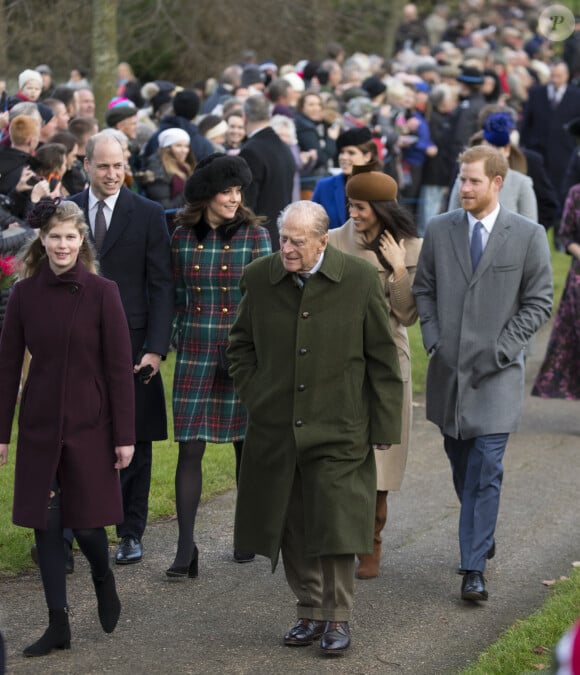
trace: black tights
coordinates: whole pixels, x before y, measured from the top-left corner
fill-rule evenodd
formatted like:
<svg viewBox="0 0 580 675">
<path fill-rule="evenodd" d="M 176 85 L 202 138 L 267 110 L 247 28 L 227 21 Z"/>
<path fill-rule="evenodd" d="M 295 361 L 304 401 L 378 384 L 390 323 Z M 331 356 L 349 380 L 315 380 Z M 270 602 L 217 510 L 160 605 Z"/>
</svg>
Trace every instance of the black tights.
<svg viewBox="0 0 580 675">
<path fill-rule="evenodd" d="M 202 461 L 207 442 L 199 440 L 179 442 L 179 451 L 175 479 L 176 507 L 179 533 L 177 552 L 173 565 L 180 567 L 188 566 L 194 553 L 194 533 L 195 521 L 202 491 Z M 238 480 L 242 452 L 243 440 L 233 442 L 236 459 L 236 485 Z"/>
<path fill-rule="evenodd" d="M 48 513 L 48 528 L 44 530 L 35 529 L 35 538 L 42 581 L 47 605 L 49 609 L 62 609 L 67 607 L 65 561 L 65 553 L 62 526 L 62 520 L 60 508 L 49 508 Z M 101 528 L 74 529 L 73 532 L 81 550 L 90 563 L 92 573 L 95 578 L 104 578 L 109 569 L 109 558 L 108 541 L 105 529 Z"/>
</svg>

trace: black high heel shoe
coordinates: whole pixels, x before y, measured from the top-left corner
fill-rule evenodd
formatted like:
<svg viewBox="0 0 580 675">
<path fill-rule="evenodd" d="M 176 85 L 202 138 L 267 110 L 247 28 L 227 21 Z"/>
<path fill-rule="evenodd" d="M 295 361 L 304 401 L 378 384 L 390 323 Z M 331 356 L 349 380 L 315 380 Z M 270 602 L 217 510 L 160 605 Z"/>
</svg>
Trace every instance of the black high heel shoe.
<svg viewBox="0 0 580 675">
<path fill-rule="evenodd" d="M 173 565 L 166 570 L 166 576 L 172 578 L 198 578 L 198 558 L 199 558 L 197 545 L 196 547 L 195 545 L 193 554 L 189 566 L 177 566 Z"/>
</svg>

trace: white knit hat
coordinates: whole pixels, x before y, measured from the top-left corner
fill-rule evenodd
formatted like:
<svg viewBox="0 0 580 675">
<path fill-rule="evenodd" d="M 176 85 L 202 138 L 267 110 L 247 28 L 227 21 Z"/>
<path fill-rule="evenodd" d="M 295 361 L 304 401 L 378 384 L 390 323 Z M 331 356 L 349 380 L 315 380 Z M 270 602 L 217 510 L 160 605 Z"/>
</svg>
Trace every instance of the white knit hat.
<svg viewBox="0 0 580 675">
<path fill-rule="evenodd" d="M 158 139 L 158 143 L 160 148 L 168 147 L 179 142 L 185 142 L 190 145 L 190 136 L 186 131 L 177 127 L 166 129 L 159 134 Z"/>
<path fill-rule="evenodd" d="M 221 120 L 220 122 L 206 131 L 205 135 L 208 140 L 212 141 L 216 138 L 218 138 L 222 135 L 225 134 L 228 129 L 228 125 L 225 120 Z"/>
<path fill-rule="evenodd" d="M 18 79 L 18 86 L 19 90 L 23 90 L 22 89 L 28 81 L 35 80 L 41 87 L 43 83 L 41 74 L 35 70 L 27 69 L 19 74 Z"/>
<path fill-rule="evenodd" d="M 293 73 L 288 73 L 282 76 L 282 79 L 286 80 L 295 91 L 300 92 L 305 92 L 305 83 L 302 77 L 300 77 L 297 73 Z"/>
</svg>

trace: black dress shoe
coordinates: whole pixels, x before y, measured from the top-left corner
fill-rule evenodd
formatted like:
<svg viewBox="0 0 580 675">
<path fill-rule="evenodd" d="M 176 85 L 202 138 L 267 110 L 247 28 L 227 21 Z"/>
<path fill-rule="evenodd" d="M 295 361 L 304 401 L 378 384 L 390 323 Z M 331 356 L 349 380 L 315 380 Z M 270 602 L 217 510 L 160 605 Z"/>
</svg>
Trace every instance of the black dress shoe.
<svg viewBox="0 0 580 675">
<path fill-rule="evenodd" d="M 307 646 L 312 644 L 314 640 L 318 640 L 324 632 L 325 622 L 304 618 L 299 618 L 296 623 L 284 636 L 283 640 L 285 645 L 290 646 Z"/>
<path fill-rule="evenodd" d="M 462 581 L 461 596 L 463 600 L 476 601 L 484 601 L 488 600 L 488 593 L 485 586 L 485 581 L 482 572 L 478 571 L 467 571 Z"/>
<path fill-rule="evenodd" d="M 126 536 L 121 539 L 115 558 L 116 564 L 132 564 L 140 562 L 142 559 L 142 546 L 139 540 L 131 536 Z"/>
<path fill-rule="evenodd" d="M 233 557 L 234 561 L 238 563 L 245 563 L 253 561 L 255 558 L 255 554 L 253 553 L 242 552 L 234 549 Z"/>
<path fill-rule="evenodd" d="M 328 621 L 325 625 L 323 634 L 321 640 L 320 646 L 325 655 L 341 655 L 345 653 L 350 646 L 351 640 L 348 622 L 332 622 Z"/>
</svg>

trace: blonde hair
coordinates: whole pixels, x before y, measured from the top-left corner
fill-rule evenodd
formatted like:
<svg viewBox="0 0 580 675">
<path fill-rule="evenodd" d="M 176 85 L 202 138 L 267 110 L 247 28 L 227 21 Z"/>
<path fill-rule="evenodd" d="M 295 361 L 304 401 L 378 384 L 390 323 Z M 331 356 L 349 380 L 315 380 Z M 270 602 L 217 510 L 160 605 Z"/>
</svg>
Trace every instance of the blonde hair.
<svg viewBox="0 0 580 675">
<path fill-rule="evenodd" d="M 184 165 L 177 162 L 171 150 L 171 146 L 158 149 L 160 160 L 166 172 L 171 176 L 176 175 L 185 181 L 192 174 L 196 164 L 195 159 L 190 149 L 184 161 L 187 171 L 184 170 Z"/>
</svg>

